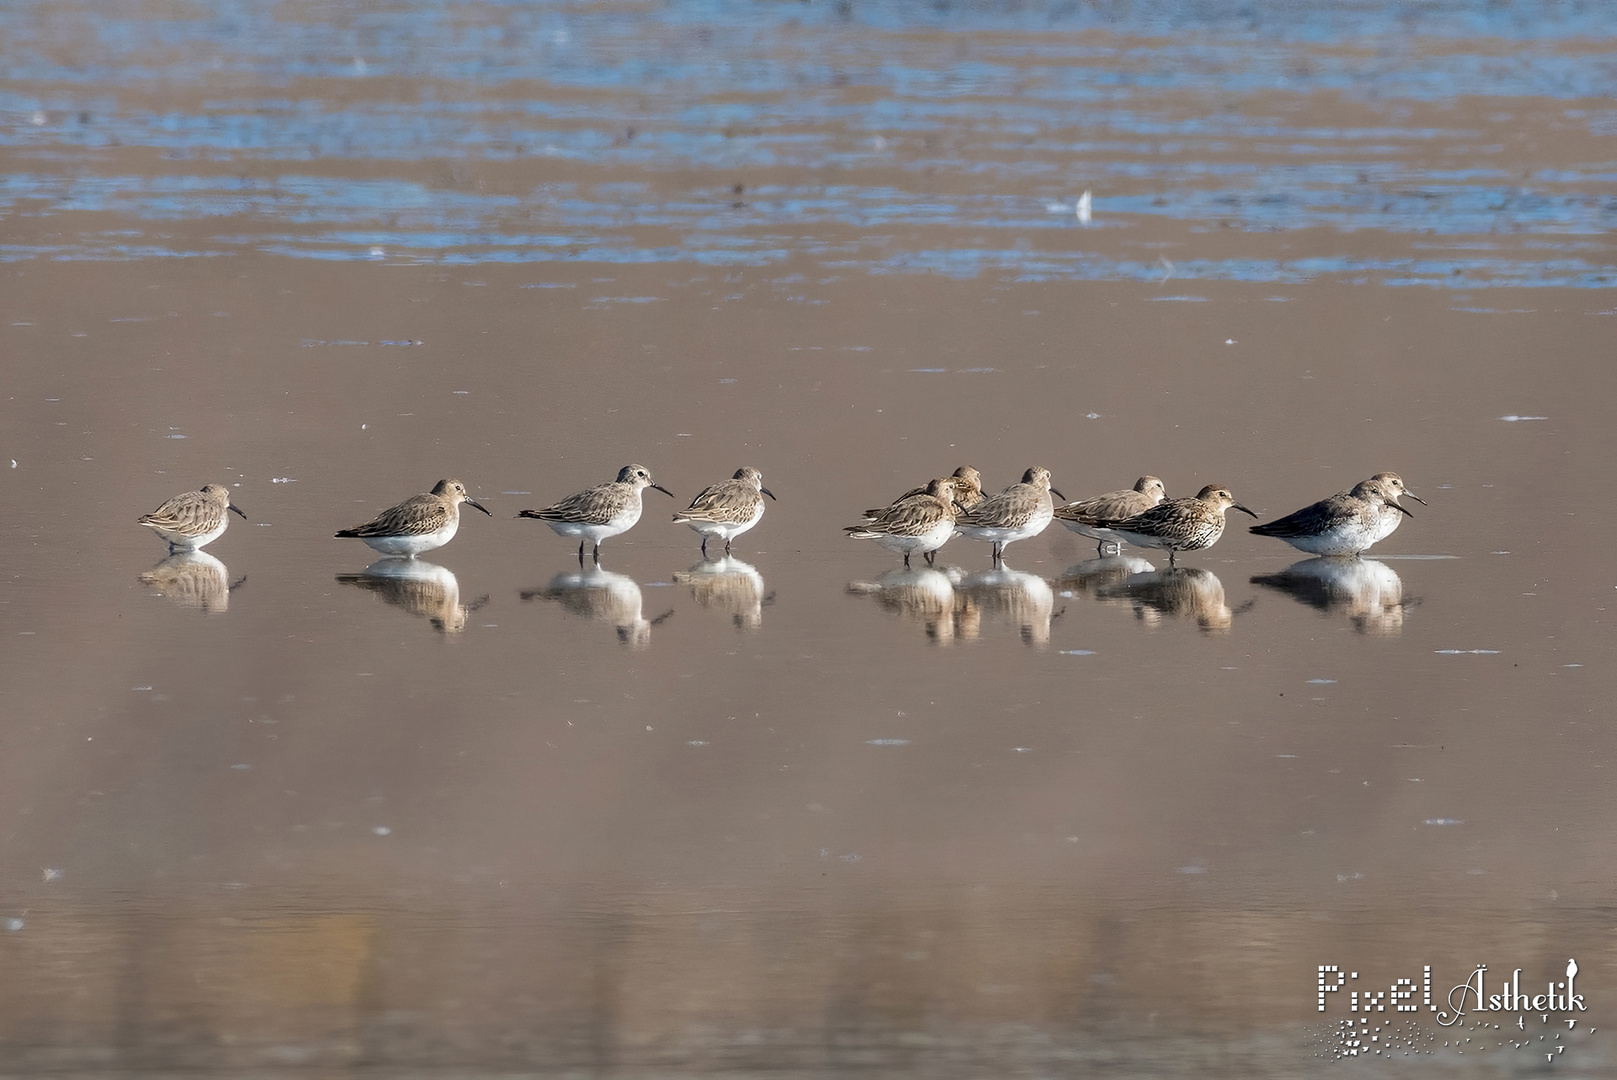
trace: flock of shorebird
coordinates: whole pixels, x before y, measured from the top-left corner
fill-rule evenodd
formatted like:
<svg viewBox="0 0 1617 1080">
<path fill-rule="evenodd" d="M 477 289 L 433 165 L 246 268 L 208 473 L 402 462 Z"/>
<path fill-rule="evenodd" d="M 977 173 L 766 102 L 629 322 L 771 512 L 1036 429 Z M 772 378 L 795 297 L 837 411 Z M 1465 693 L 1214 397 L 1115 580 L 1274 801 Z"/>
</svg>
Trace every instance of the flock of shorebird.
<svg viewBox="0 0 1617 1080">
<path fill-rule="evenodd" d="M 917 553 L 932 565 L 937 551 L 956 534 L 991 543 L 996 567 L 1009 544 L 1036 536 L 1054 520 L 1099 542 L 1100 552 L 1123 543 L 1168 551 L 1170 568 L 1179 552 L 1208 549 L 1224 534 L 1226 512 L 1232 508 L 1258 518 L 1223 486 L 1207 485 L 1193 498 L 1167 499 L 1163 481 L 1143 475 L 1133 487 L 1070 503 L 1051 484 L 1051 473 L 1040 467 L 1028 468 L 1021 481 L 994 495 L 985 495 L 977 469 L 965 466 L 904 494 L 889 505 L 865 511 L 862 523 L 843 530 L 852 538 L 869 539 L 903 556 L 906 568 Z M 1410 512 L 1398 502 L 1404 494 L 1421 503 L 1396 474 L 1384 472 L 1280 519 L 1251 527 L 1251 533 L 1277 538 L 1307 553 L 1325 556 L 1355 556 L 1392 533 Z M 559 535 L 579 538 L 579 565 L 590 543 L 598 565 L 600 542 L 634 527 L 642 515 L 642 493 L 648 486 L 671 496 L 641 464 L 622 467 L 616 480 L 581 491 L 542 509 L 522 510 L 519 517 L 541 520 Z M 384 556 L 412 557 L 450 542 L 458 529 L 462 502 L 488 514 L 457 479 L 444 479 L 428 493 L 419 494 L 336 536 L 359 539 Z M 765 510 L 764 496 L 774 499 L 756 468 L 742 467 L 729 479 L 705 488 L 674 519 L 701 534 L 704 559 L 709 540 L 722 539 L 727 557 L 734 539 L 759 523 Z M 175 497 L 139 520 L 169 543 L 171 552 L 195 551 L 224 534 L 230 511 L 245 517 L 224 485 L 211 484 Z"/>
</svg>

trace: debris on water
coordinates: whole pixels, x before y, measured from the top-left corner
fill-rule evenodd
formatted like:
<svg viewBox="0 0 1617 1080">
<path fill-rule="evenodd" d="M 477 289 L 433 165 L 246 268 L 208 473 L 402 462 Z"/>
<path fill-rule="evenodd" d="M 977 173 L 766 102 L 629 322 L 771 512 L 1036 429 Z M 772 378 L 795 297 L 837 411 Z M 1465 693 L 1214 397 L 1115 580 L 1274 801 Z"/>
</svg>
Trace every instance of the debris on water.
<svg viewBox="0 0 1617 1080">
<path fill-rule="evenodd" d="M 1086 189 L 1079 198 L 1076 207 L 1076 217 L 1080 224 L 1089 225 L 1092 220 L 1092 193 Z"/>
<path fill-rule="evenodd" d="M 1524 415 L 1511 414 L 1500 417 L 1501 421 L 1510 422 L 1533 421 L 1546 421 L 1550 418 L 1546 416 Z"/>
<path fill-rule="evenodd" d="M 1059 650 L 1058 655 L 1083 656 L 1097 655 L 1094 650 L 1078 649 L 1073 650 Z"/>
<path fill-rule="evenodd" d="M 42 868 L 42 880 L 47 883 L 59 880 L 62 878 L 64 872 L 58 868 Z"/>
<path fill-rule="evenodd" d="M 879 738 L 877 739 L 867 740 L 867 745 L 880 746 L 901 746 L 910 744 L 910 740 L 898 738 Z"/>
<path fill-rule="evenodd" d="M 297 482 L 294 478 L 286 477 L 278 477 L 270 479 L 272 484 L 285 484 Z"/>
<path fill-rule="evenodd" d="M 695 747 L 701 747 L 709 745 L 709 741 L 705 740 L 688 740 L 687 745 Z"/>
<path fill-rule="evenodd" d="M 1319 685 L 1323 685 L 1334 684 L 1338 681 L 1334 679 L 1316 678 L 1308 680 L 1308 684 Z"/>
<path fill-rule="evenodd" d="M 1442 649 L 1434 651 L 1440 655 L 1498 655 L 1501 650 L 1481 649 Z"/>
<path fill-rule="evenodd" d="M 6 931 L 13 932 L 21 931 L 25 927 L 24 919 L 12 917 L 14 918 L 7 918 L 4 923 Z"/>
<path fill-rule="evenodd" d="M 252 765 L 245 763 L 237 763 L 230 766 L 231 769 L 237 771 L 245 771 L 250 769 Z"/>
<path fill-rule="evenodd" d="M 1177 868 L 1177 873 L 1188 875 L 1198 875 L 1206 873 L 1206 868 L 1198 863 Z"/>
<path fill-rule="evenodd" d="M 1424 820 L 1424 824 L 1431 826 L 1450 826 L 1463 824 L 1463 819 L 1439 818 L 1432 818 Z"/>
<path fill-rule="evenodd" d="M 373 834 L 382 837 L 390 835 L 391 831 L 391 827 L 379 825 L 372 828 Z"/>
</svg>

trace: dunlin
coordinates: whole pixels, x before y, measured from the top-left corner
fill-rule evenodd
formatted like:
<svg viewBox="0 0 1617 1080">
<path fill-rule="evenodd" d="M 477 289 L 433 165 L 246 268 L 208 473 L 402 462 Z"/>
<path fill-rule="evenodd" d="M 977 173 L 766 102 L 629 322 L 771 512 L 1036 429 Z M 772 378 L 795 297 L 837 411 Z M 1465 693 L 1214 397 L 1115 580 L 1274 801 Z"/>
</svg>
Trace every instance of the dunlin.
<svg viewBox="0 0 1617 1080">
<path fill-rule="evenodd" d="M 687 524 L 702 536 L 701 551 L 706 558 L 708 538 L 716 536 L 723 539 L 725 556 L 730 556 L 733 539 L 752 528 L 760 521 L 765 509 L 763 495 L 776 498 L 762 483 L 761 473 L 753 467 L 741 467 L 731 479 L 702 489 L 686 510 L 673 516 L 673 522 Z"/>
<path fill-rule="evenodd" d="M 876 517 L 865 524 L 844 528 L 852 539 L 875 539 L 879 545 L 889 550 L 902 553 L 905 567 L 909 567 L 911 554 L 922 553 L 929 566 L 933 565 L 936 551 L 954 535 L 959 508 L 952 498 L 962 481 L 949 477 L 932 480 L 922 492 L 906 497 L 879 512 Z"/>
<path fill-rule="evenodd" d="M 1165 485 L 1158 477 L 1148 475 L 1140 477 L 1132 489 L 1113 491 L 1087 499 L 1062 505 L 1054 509 L 1054 517 L 1069 529 L 1098 541 L 1098 554 L 1105 554 L 1108 547 L 1119 545 L 1118 538 L 1096 524 L 1100 520 L 1117 520 L 1130 517 L 1158 504 L 1166 498 Z"/>
<path fill-rule="evenodd" d="M 1194 498 L 1165 501 L 1135 515 L 1119 520 L 1102 519 L 1098 524 L 1108 529 L 1121 539 L 1137 546 L 1169 550 L 1170 568 L 1174 567 L 1176 552 L 1206 549 L 1216 543 L 1224 532 L 1226 511 L 1232 508 L 1257 517 L 1255 512 L 1238 503 L 1226 488 L 1209 484 Z"/>
<path fill-rule="evenodd" d="M 954 512 L 956 517 L 973 508 L 984 499 L 979 471 L 970 466 L 960 466 L 947 479 L 955 480 L 953 500 L 956 505 Z M 928 492 L 930 484 L 906 492 L 886 507 L 865 510 L 863 517 L 870 520 L 877 519 L 891 507 L 905 500 Z"/>
<path fill-rule="evenodd" d="M 1399 496 L 1405 494 L 1419 502 L 1425 502 L 1405 488 L 1400 477 L 1391 473 L 1379 473 L 1348 491 L 1336 494 L 1275 521 L 1251 527 L 1251 533 L 1280 539 L 1301 551 L 1324 556 L 1352 556 L 1368 549 L 1396 529 L 1402 517 L 1410 513 L 1398 503 Z"/>
<path fill-rule="evenodd" d="M 651 487 L 673 497 L 672 493 L 654 482 L 648 470 L 643 465 L 629 464 L 620 469 L 616 481 L 596 486 L 569 496 L 546 508 L 520 511 L 520 517 L 542 520 L 558 535 L 580 537 L 578 557 L 582 568 L 586 543 L 593 543 L 593 561 L 599 564 L 599 545 L 602 540 L 625 532 L 637 523 L 642 513 L 642 493 L 644 488 Z"/>
<path fill-rule="evenodd" d="M 227 510 L 246 518 L 245 513 L 232 503 L 229 491 L 224 485 L 208 484 L 199 490 L 184 493 L 166 501 L 154 511 L 138 519 L 139 524 L 151 528 L 168 543 L 170 553 L 198 550 L 222 535 L 228 526 Z"/>
<path fill-rule="evenodd" d="M 1053 519 L 1052 493 L 1065 500 L 1065 496 L 1051 487 L 1051 474 L 1041 466 L 1027 469 L 1021 482 L 992 497 L 986 499 L 960 518 L 957 527 L 961 533 L 973 539 L 989 541 L 993 544 L 992 558 L 996 564 L 1003 558 L 1004 548 L 1011 543 L 1038 535 Z"/>
<path fill-rule="evenodd" d="M 382 512 L 369 522 L 335 533 L 336 538 L 358 538 L 374 550 L 385 555 L 414 557 L 418 554 L 447 544 L 456 534 L 460 521 L 459 503 L 463 502 L 485 513 L 491 514 L 484 506 L 469 497 L 461 480 L 443 479 L 428 493 L 418 494 Z"/>
</svg>

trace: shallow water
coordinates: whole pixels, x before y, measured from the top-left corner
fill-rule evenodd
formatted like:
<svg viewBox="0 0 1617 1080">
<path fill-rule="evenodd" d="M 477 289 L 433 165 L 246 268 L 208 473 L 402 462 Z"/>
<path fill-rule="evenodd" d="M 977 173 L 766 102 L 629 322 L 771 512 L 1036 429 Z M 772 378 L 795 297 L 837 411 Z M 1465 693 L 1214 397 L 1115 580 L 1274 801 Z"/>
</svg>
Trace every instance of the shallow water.
<svg viewBox="0 0 1617 1080">
<path fill-rule="evenodd" d="M 1611 944 L 1613 690 L 1603 463 L 1612 460 L 1612 40 L 1597 16 L 1570 5 L 1243 7 L 788 5 L 182 5 L 23 5 L 0 12 L 4 413 L 0 685 L 0 1069 L 500 1072 L 1235 1076 L 1308 1074 L 1346 1046 L 1341 1000 L 1316 1011 L 1319 965 L 1346 965 L 1378 988 L 1432 966 L 1435 999 L 1487 962 L 1490 990 L 1515 967 L 1537 987 L 1576 958 L 1589 1009 L 1574 1029 L 1512 1011 L 1479 1061 L 1422 1010 L 1419 1035 L 1380 1034 L 1440 1070 L 1519 1072 L 1559 1040 L 1555 1071 L 1602 1076 L 1617 975 Z M 1218 481 L 1268 520 L 1388 468 L 1428 502 L 1359 564 L 1320 563 L 1232 522 L 1218 546 L 1178 560 L 1129 548 L 1112 560 L 1057 525 L 991 568 L 986 545 L 954 539 L 931 572 L 840 533 L 863 509 L 966 462 L 999 489 L 1037 463 L 1074 499 L 1158 474 L 1176 497 Z M 331 534 L 452 474 L 491 510 L 407 571 Z M 633 460 L 670 489 L 586 571 L 570 541 L 515 513 L 607 479 Z M 667 515 L 744 463 L 781 499 L 720 563 Z M 201 557 L 171 560 L 133 519 L 205 481 L 228 481 L 246 514 Z"/>
</svg>

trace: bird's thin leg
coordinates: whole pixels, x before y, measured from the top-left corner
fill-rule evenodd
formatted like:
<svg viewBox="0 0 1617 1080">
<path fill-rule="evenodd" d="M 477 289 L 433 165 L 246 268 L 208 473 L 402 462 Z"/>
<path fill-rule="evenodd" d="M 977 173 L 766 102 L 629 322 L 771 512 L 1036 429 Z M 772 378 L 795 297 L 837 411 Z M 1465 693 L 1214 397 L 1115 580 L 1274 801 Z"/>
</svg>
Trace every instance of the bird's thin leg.
<svg viewBox="0 0 1617 1080">
<path fill-rule="evenodd" d="M 1176 552 L 1174 549 L 1170 549 L 1170 568 L 1176 568 Z"/>
<path fill-rule="evenodd" d="M 726 539 L 725 546 L 725 554 L 727 558 L 731 555 L 731 551 L 732 539 Z"/>
<path fill-rule="evenodd" d="M 935 567 L 935 562 L 936 550 L 925 552 L 925 559 L 928 567 Z"/>
<path fill-rule="evenodd" d="M 904 553 L 904 566 L 906 570 L 910 569 L 910 552 L 906 550 Z"/>
<path fill-rule="evenodd" d="M 578 551 L 578 560 L 581 570 L 584 565 L 584 552 L 587 540 L 581 539 Z"/>
<path fill-rule="evenodd" d="M 599 554 L 599 544 L 597 543 L 593 546 L 592 556 L 594 565 L 598 567 L 600 563 Z"/>
</svg>

